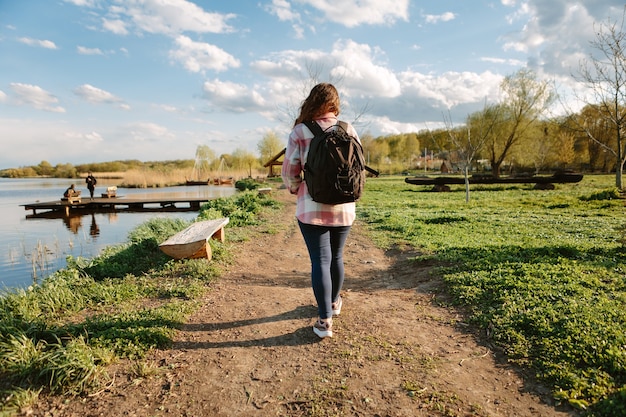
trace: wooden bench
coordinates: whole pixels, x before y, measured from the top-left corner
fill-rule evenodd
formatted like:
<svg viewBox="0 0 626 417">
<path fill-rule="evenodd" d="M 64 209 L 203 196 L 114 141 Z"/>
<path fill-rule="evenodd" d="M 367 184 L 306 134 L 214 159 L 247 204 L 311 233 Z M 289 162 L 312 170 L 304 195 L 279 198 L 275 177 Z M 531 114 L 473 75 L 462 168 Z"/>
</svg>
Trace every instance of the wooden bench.
<svg viewBox="0 0 626 417">
<path fill-rule="evenodd" d="M 112 198 L 116 197 L 117 186 L 110 186 L 108 188 L 107 186 L 107 191 L 106 193 L 102 193 L 101 196 L 103 198 Z"/>
<path fill-rule="evenodd" d="M 158 246 L 161 251 L 175 259 L 189 259 L 206 258 L 209 260 L 213 257 L 209 242 L 209 239 L 215 239 L 224 242 L 225 238 L 224 227 L 229 223 L 229 218 L 222 218 L 218 219 L 196 222 L 191 225 L 182 231 L 172 236 Z"/>
</svg>

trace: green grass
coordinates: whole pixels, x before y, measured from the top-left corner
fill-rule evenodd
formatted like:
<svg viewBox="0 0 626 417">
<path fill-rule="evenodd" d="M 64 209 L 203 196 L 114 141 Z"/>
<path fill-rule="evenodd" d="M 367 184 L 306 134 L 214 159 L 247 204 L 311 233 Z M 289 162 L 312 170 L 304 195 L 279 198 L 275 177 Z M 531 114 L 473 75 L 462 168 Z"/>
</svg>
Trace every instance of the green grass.
<svg viewBox="0 0 626 417">
<path fill-rule="evenodd" d="M 539 379 L 551 387 L 555 398 L 587 411 L 588 415 L 607 416 L 626 416 L 626 251 L 624 246 L 625 202 L 613 186 L 614 176 L 586 176 L 581 183 L 557 185 L 555 190 L 545 191 L 533 190 L 532 186 L 472 188 L 468 204 L 462 185 L 447 193 L 429 192 L 429 188 L 404 183 L 403 178 L 368 179 L 365 195 L 358 206 L 360 221 L 367 223 L 374 239 L 384 248 L 398 244 L 409 244 L 420 249 L 424 255 L 414 260 L 437 259 L 442 266 L 435 271 L 445 282 L 456 303 L 466 308 L 473 322 L 484 329 L 510 359 L 533 370 Z"/>
<path fill-rule="evenodd" d="M 446 283 L 446 289 L 475 325 L 480 326 L 511 360 L 535 372 L 538 378 L 552 389 L 555 399 L 587 410 L 588 416 L 626 416 L 626 263 L 624 202 L 613 187 L 614 176 L 586 176 L 581 183 L 560 185 L 550 191 L 533 190 L 531 186 L 507 187 L 496 186 L 472 187 L 469 204 L 461 185 L 448 193 L 428 192 L 429 188 L 405 184 L 402 177 L 370 179 L 358 207 L 359 221 L 367 225 L 375 242 L 382 247 L 409 244 L 423 252 L 413 262 L 440 261 L 434 273 Z M 185 222 L 161 220 L 144 224 L 130 234 L 128 243 L 109 248 L 95 259 L 69 259 L 68 268 L 55 273 L 36 286 L 4 294 L 0 299 L 0 416 L 34 401 L 42 391 L 69 393 L 89 392 L 107 382 L 106 365 L 120 358 L 141 359 L 151 348 L 169 346 L 173 332 L 195 308 L 194 299 L 205 292 L 231 257 L 227 244 L 212 241 L 213 261 L 172 261 L 158 251 L 158 242 L 186 226 Z M 277 203 L 250 191 L 232 198 L 215 200 L 201 209 L 199 220 L 230 216 L 229 236 L 245 239 L 245 225 L 258 224 L 258 214 Z"/>
<path fill-rule="evenodd" d="M 196 308 L 196 299 L 210 289 L 210 285 L 221 273 L 221 268 L 230 262 L 232 256 L 227 243 L 210 240 L 213 257 L 210 263 L 202 259 L 174 261 L 158 250 L 158 243 L 188 226 L 188 222 L 178 219 L 155 219 L 144 223 L 129 233 L 128 242 L 107 248 L 94 259 L 68 258 L 68 266 L 46 278 L 38 285 L 6 292 L 0 298 L 0 415 L 9 415 L 35 401 L 41 392 L 72 394 L 89 392 L 107 383 L 106 366 L 121 358 L 140 360 L 150 349 L 169 347 L 175 331 Z M 237 228 L 255 223 L 263 208 L 275 206 L 275 201 L 254 192 L 244 192 L 228 199 L 219 199 L 201 208 L 198 219 L 234 216 L 228 227 Z"/>
</svg>

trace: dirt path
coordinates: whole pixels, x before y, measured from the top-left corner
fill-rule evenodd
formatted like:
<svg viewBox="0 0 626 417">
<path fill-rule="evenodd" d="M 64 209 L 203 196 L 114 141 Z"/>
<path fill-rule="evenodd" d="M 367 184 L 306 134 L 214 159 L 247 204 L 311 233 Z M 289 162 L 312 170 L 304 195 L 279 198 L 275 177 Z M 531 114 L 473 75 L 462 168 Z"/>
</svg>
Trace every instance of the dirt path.
<svg viewBox="0 0 626 417">
<path fill-rule="evenodd" d="M 333 338 L 320 341 L 310 329 L 317 311 L 310 286 L 308 256 L 294 219 L 294 200 L 283 191 L 277 191 L 275 197 L 287 203 L 281 213 L 272 213 L 267 223 L 254 229 L 251 240 L 237 245 L 236 262 L 202 302 L 202 306 L 178 335 L 172 349 L 154 352 L 150 359 L 154 366 L 142 371 L 148 376 L 140 378 L 118 369 L 115 379 L 107 389 L 88 397 L 63 401 L 43 402 L 27 414 L 46 416 L 327 416 L 575 416 L 542 401 L 548 399 L 547 390 L 529 382 L 494 353 L 493 349 L 464 323 L 462 317 L 450 308 L 440 307 L 443 296 L 438 294 L 439 280 L 429 274 L 431 266 L 412 264 L 406 260 L 415 254 L 405 250 L 396 250 L 386 253 L 374 247 L 358 223 L 353 228 L 346 250 L 346 279 L 342 314 L 335 321 Z"/>
</svg>

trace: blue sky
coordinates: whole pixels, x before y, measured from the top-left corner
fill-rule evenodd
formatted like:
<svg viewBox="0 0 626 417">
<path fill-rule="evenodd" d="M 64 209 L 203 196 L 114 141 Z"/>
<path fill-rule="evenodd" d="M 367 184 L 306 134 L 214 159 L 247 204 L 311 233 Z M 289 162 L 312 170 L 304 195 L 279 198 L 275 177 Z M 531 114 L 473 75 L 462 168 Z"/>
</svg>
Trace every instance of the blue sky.
<svg viewBox="0 0 626 417">
<path fill-rule="evenodd" d="M 55 165 L 137 159 L 142 161 L 193 159 L 198 145 L 207 145 L 218 154 L 244 149 L 256 153 L 258 142 L 271 130 L 285 140 L 301 102 L 312 85 L 311 79 L 334 82 L 342 93 L 342 119 L 354 122 L 359 132 L 377 136 L 443 126 L 444 113 L 459 123 L 487 101 L 497 101 L 502 78 L 526 67 L 559 86 L 559 92 L 577 87 L 571 74 L 576 72 L 581 58 L 589 56 L 594 24 L 622 18 L 624 2 L 612 0 L 437 0 L 232 0 L 0 0 L 0 169 L 39 164 L 43 159 Z"/>
</svg>

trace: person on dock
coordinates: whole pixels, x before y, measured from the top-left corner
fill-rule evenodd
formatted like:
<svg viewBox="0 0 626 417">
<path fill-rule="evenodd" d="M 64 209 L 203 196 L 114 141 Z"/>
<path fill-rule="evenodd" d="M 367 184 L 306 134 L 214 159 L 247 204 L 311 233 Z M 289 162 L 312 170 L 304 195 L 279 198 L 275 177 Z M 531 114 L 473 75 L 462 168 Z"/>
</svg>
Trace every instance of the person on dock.
<svg viewBox="0 0 626 417">
<path fill-rule="evenodd" d="M 75 184 L 71 184 L 70 187 L 67 188 L 63 195 L 66 198 L 74 197 L 79 195 L 78 191 L 75 188 Z"/>
<path fill-rule="evenodd" d="M 96 178 L 93 176 L 91 172 L 88 172 L 88 177 L 87 175 L 85 182 L 86 180 L 87 187 L 90 193 L 90 197 L 93 201 L 95 186 L 97 182 Z"/>
</svg>

